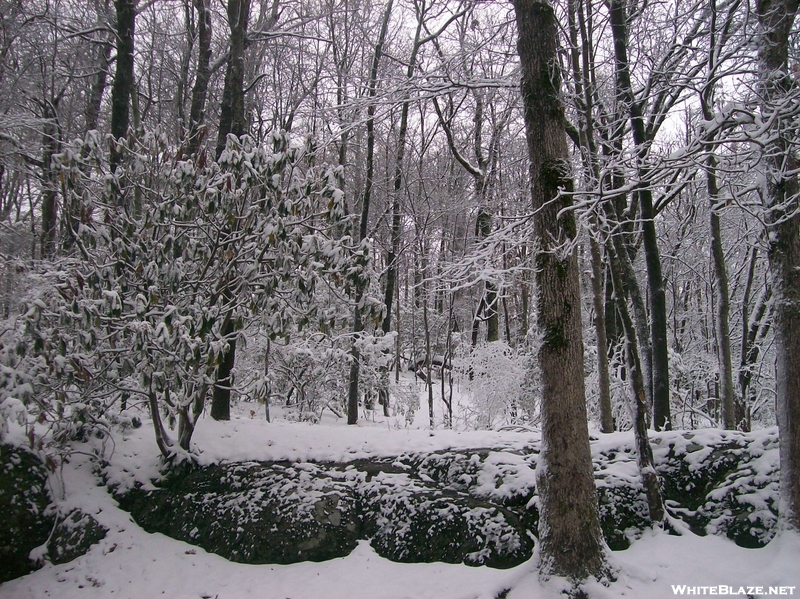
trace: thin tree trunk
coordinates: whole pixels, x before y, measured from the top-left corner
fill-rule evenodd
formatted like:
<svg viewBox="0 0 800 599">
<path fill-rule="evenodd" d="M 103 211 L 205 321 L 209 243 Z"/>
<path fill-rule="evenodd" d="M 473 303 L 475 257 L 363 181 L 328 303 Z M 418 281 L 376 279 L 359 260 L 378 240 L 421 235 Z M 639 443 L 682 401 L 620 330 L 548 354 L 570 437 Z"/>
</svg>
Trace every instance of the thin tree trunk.
<svg viewBox="0 0 800 599">
<path fill-rule="evenodd" d="M 582 150 L 582 157 L 592 186 L 599 186 L 600 181 L 597 146 L 595 142 L 592 102 L 591 83 L 589 79 L 590 61 L 590 45 L 586 35 L 586 28 L 582 5 L 576 6 L 576 0 L 569 0 L 568 12 L 572 65 L 577 102 L 581 120 L 579 139 Z M 596 334 L 599 404 L 602 433 L 609 433 L 614 431 L 610 389 L 610 381 L 604 308 L 603 270 L 601 248 L 596 239 L 590 235 L 591 278 L 594 314 L 594 325 Z M 579 48 L 578 26 L 579 22 L 582 36 Z M 595 229 L 599 228 L 595 219 L 593 223 Z M 581 69 L 581 59 L 584 65 Z"/>
<path fill-rule="evenodd" d="M 485 281 L 485 293 L 482 300 L 483 304 L 484 319 L 487 324 L 487 342 L 495 342 L 499 340 L 499 312 L 497 308 L 497 288 L 496 284 L 490 281 Z M 491 233 L 491 216 L 485 206 L 480 206 L 476 222 L 476 238 L 479 240 L 485 240 Z M 480 322 L 481 319 L 477 319 L 476 324 Z M 473 341 L 477 341 L 476 337 Z"/>
<path fill-rule="evenodd" d="M 110 33 L 104 33 L 105 38 L 102 41 L 97 51 L 97 62 L 96 66 L 97 70 L 94 76 L 87 101 L 85 111 L 85 115 L 84 136 L 88 131 L 97 129 L 102 102 L 102 98 L 107 85 L 109 63 L 113 44 Z M 108 11 L 108 0 L 105 1 L 105 10 Z M 103 22 L 103 19 L 98 18 L 98 21 Z"/>
<path fill-rule="evenodd" d="M 228 0 L 227 11 L 230 28 L 230 51 L 227 64 L 220 116 L 216 153 L 217 160 L 224 150 L 229 132 L 239 137 L 245 133 L 244 96 L 244 58 L 247 30 L 250 8 L 250 0 Z M 228 348 L 220 358 L 212 398 L 211 416 L 216 420 L 229 420 L 232 373 L 235 363 L 236 342 L 234 318 L 227 312 L 220 335 L 228 341 Z M 231 292 L 226 286 L 221 295 L 226 304 L 231 300 Z"/>
<path fill-rule="evenodd" d="M 362 202 L 362 208 L 357 241 L 361 243 L 367 236 L 368 220 L 374 176 L 374 147 L 375 143 L 374 124 L 374 118 L 376 107 L 374 102 L 377 92 L 377 77 L 394 0 L 388 0 L 385 10 L 378 41 L 374 50 L 368 87 L 368 97 L 370 101 L 367 111 L 368 117 L 366 125 L 367 134 L 366 161 L 366 176 Z M 358 337 L 363 329 L 363 325 L 360 304 L 363 298 L 364 287 L 357 284 L 355 292 L 354 318 L 353 325 L 353 340 L 350 353 L 351 362 L 349 376 L 347 414 L 348 424 L 357 424 L 358 410 L 360 367 L 360 356 L 357 344 Z M 388 393 L 386 389 L 378 389 L 380 402 L 384 407 L 384 414 L 388 416 Z"/>
<path fill-rule="evenodd" d="M 627 252 L 625 245 L 619 236 L 613 236 L 609 241 L 607 252 L 612 281 L 617 312 L 621 320 L 626 342 L 626 351 L 629 379 L 634 397 L 632 411 L 634 423 L 633 427 L 637 452 L 637 463 L 647 499 L 651 524 L 659 524 L 664 520 L 665 511 L 660 484 L 655 467 L 652 449 L 649 442 L 647 430 L 647 407 L 644 384 L 637 345 L 637 335 L 627 307 L 628 291 L 621 274 L 619 255 Z"/>
<path fill-rule="evenodd" d="M 151 388 L 148 394 L 148 404 L 153 424 L 154 433 L 156 438 L 157 447 L 164 458 L 170 458 L 174 452 L 173 448 L 174 444 L 169 435 L 164 427 L 156 394 Z"/>
<path fill-rule="evenodd" d="M 605 328 L 603 270 L 601 250 L 596 240 L 590 239 L 594 317 L 594 323 L 596 335 L 598 362 L 599 403 L 601 424 L 601 431 L 605 433 L 614 432 L 615 426 L 612 411 L 610 388 L 610 377 L 607 350 L 607 337 Z"/>
<path fill-rule="evenodd" d="M 53 158 L 59 151 L 60 143 L 59 126 L 57 120 L 57 104 L 46 101 L 41 102 L 43 113 L 42 154 L 42 184 L 40 258 L 49 259 L 55 255 L 58 217 L 58 207 L 57 200 L 58 180 L 52 164 Z"/>
<path fill-rule="evenodd" d="M 760 295 L 752 312 L 752 318 L 748 313 L 748 301 L 743 301 L 742 336 L 742 341 L 738 379 L 741 397 L 741 404 L 737 411 L 737 417 L 742 429 L 746 431 L 750 430 L 750 410 L 754 394 L 751 390 L 751 384 L 756 364 L 759 358 L 761 346 L 771 327 L 771 312 L 772 286 L 767 286 Z M 754 258 L 752 259 L 749 277 L 751 281 Z M 755 256 L 755 247 L 752 254 Z"/>
<path fill-rule="evenodd" d="M 736 429 L 735 401 L 729 319 L 730 308 L 729 287 L 722 240 L 719 211 L 720 207 L 719 188 L 717 177 L 717 159 L 713 149 L 707 152 L 705 164 L 707 190 L 710 204 L 710 221 L 711 253 L 714 275 L 716 298 L 716 312 L 715 317 L 720 390 L 719 398 L 721 404 L 722 422 L 725 429 Z M 715 75 L 717 42 L 716 36 L 717 22 L 717 13 L 716 0 L 710 0 L 711 20 L 709 27 L 709 47 L 708 70 L 705 86 L 700 95 L 701 107 L 704 119 L 709 120 L 713 119 L 714 79 Z"/>
<path fill-rule="evenodd" d="M 735 413 L 735 397 L 733 380 L 732 355 L 729 324 L 730 305 L 727 274 L 722 244 L 718 204 L 719 191 L 716 176 L 716 159 L 711 153 L 706 159 L 706 170 L 707 188 L 711 204 L 710 213 L 711 252 L 713 265 L 716 297 L 715 308 L 715 319 L 718 349 L 717 355 L 719 368 L 720 398 L 723 428 L 735 430 L 737 421 Z"/>
<path fill-rule="evenodd" d="M 572 246 L 576 229 L 570 194 L 561 195 L 560 190 L 571 191 L 572 183 L 568 176 L 569 153 L 567 148 L 558 69 L 552 69 L 558 57 L 558 35 L 556 17 L 552 6 L 547 0 L 514 0 L 514 5 L 519 33 L 518 49 L 522 70 L 522 90 L 530 167 L 532 199 L 537 252 L 535 260 L 538 318 L 542 341 L 538 356 L 542 380 L 542 443 L 537 478 L 540 503 L 540 576 L 560 575 L 579 581 L 589 576 L 602 576 L 606 569 L 589 443 L 583 373 L 583 353 L 579 272 L 576 252 Z"/>
<path fill-rule="evenodd" d="M 391 330 L 391 312 L 397 276 L 397 264 L 402 231 L 402 224 L 401 201 L 404 163 L 406 147 L 410 101 L 407 97 L 402 103 L 395 157 L 392 198 L 391 245 L 387 257 L 387 269 L 384 301 L 386 312 L 382 325 L 383 333 L 388 334 Z M 417 24 L 414 41 L 406 73 L 407 81 L 412 79 L 416 64 L 416 60 L 420 45 L 422 26 L 422 16 L 420 15 Z"/>
<path fill-rule="evenodd" d="M 230 404 L 232 373 L 235 363 L 236 341 L 234 334 L 236 330 L 234 320 L 229 314 L 224 320 L 220 335 L 228 341 L 228 350 L 221 355 L 213 390 L 210 416 L 216 420 L 230 420 Z"/>
<path fill-rule="evenodd" d="M 644 119 L 641 106 L 635 99 L 632 89 L 627 52 L 627 18 L 624 0 L 609 0 L 609 9 L 614 46 L 618 93 L 629 111 L 633 140 L 636 148 L 639 182 L 637 193 L 641 215 L 645 258 L 647 270 L 650 311 L 650 331 L 653 356 L 652 367 L 653 424 L 656 430 L 671 430 L 666 298 L 655 226 L 652 193 L 649 187 L 650 171 L 644 163 L 647 147 Z"/>
</svg>

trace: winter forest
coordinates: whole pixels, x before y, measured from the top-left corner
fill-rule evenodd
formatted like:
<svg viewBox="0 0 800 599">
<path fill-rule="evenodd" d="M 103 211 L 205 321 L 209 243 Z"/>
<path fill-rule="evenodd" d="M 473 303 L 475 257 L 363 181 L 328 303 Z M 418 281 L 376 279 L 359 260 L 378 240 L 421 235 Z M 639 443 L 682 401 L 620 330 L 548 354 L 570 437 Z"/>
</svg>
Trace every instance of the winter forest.
<svg viewBox="0 0 800 599">
<path fill-rule="evenodd" d="M 367 597 L 665 597 L 685 594 L 800 595 L 800 43 L 795 0 L 0 0 L 0 500 L 10 511 L 0 535 L 0 597 Z"/>
</svg>

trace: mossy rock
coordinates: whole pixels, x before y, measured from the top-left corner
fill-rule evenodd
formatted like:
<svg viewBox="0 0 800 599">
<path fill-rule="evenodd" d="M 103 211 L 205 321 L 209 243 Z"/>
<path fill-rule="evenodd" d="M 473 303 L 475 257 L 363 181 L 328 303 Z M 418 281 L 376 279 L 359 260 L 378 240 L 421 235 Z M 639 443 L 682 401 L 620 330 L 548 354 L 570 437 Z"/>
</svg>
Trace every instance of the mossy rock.
<svg viewBox="0 0 800 599">
<path fill-rule="evenodd" d="M 319 561 L 345 556 L 356 546 L 361 527 L 355 498 L 350 485 L 328 476 L 317 466 L 309 464 L 274 464 L 244 463 L 198 468 L 186 475 L 169 479 L 156 491 L 134 491 L 120 498 L 121 507 L 130 511 L 138 523 L 149 532 L 159 532 L 195 545 L 233 561 L 252 564 L 271 563 L 285 564 L 308 560 Z"/>
<path fill-rule="evenodd" d="M 363 495 L 365 525 L 373 547 L 378 554 L 394 561 L 405 562 L 435 562 L 460 563 L 506 568 L 518 565 L 531 557 L 534 544 L 520 518 L 512 510 L 472 497 L 466 493 L 436 488 L 405 474 L 388 474 L 377 477 L 361 486 L 360 491 Z"/>
<path fill-rule="evenodd" d="M 43 545 L 47 541 L 53 526 L 53 518 L 45 513 L 50 500 L 47 490 L 48 470 L 37 456 L 21 448 L 0 444 L 0 503 L 3 507 L 3 513 L 0 519 L 0 583 L 32 572 L 38 565 L 28 558 L 32 550 Z"/>
<path fill-rule="evenodd" d="M 99 524 L 93 517 L 78 510 L 73 510 L 55 526 L 48 543 L 48 558 L 54 564 L 63 564 L 83 555 L 88 551 L 90 547 L 105 538 L 108 529 Z"/>
<path fill-rule="evenodd" d="M 742 547 L 757 548 L 765 546 L 774 536 L 778 517 L 777 497 L 779 473 L 777 459 L 764 461 L 760 459 L 768 449 L 777 452 L 777 436 L 753 438 L 743 433 L 729 432 L 716 444 L 705 445 L 694 442 L 694 433 L 686 432 L 668 441 L 666 447 L 656 452 L 658 471 L 662 481 L 664 497 L 676 515 L 689 525 L 696 534 L 710 534 L 725 535 Z"/>
<path fill-rule="evenodd" d="M 198 468 L 165 479 L 155 491 L 132 490 L 119 498 L 120 502 L 148 532 L 158 532 L 196 545 L 231 560 L 246 563 L 291 563 L 307 560 L 320 561 L 348 555 L 360 539 L 370 538 L 377 553 L 395 561 L 442 562 L 509 567 L 523 562 L 532 555 L 533 543 L 522 520 L 511 510 L 451 489 L 441 489 L 423 480 L 396 461 L 375 460 L 350 464 L 264 463 L 225 464 Z"/>
<path fill-rule="evenodd" d="M 119 500 L 145 529 L 189 542 L 232 560 L 248 563 L 292 563 L 305 560 L 324 560 L 347 555 L 360 539 L 369 539 L 377 553 L 391 560 L 407 562 L 442 562 L 511 567 L 531 557 L 540 516 L 533 474 L 537 457 L 534 447 L 516 453 L 493 449 L 455 450 L 358 460 L 348 463 L 246 463 L 196 467 L 168 476 L 156 491 L 132 491 Z M 777 436 L 721 432 L 716 436 L 705 434 L 703 443 L 694 442 L 692 433 L 665 433 L 653 439 L 656 463 L 669 512 L 689 525 L 698 534 L 723 534 L 745 547 L 763 547 L 773 536 L 777 519 Z M 593 454 L 602 532 L 610 548 L 623 551 L 649 526 L 647 509 L 632 443 Z"/>
<path fill-rule="evenodd" d="M 600 485 L 597 490 L 601 529 L 609 548 L 616 551 L 629 548 L 632 540 L 640 537 L 643 530 L 649 526 L 648 509 L 645 497 L 640 486 L 606 486 Z"/>
</svg>

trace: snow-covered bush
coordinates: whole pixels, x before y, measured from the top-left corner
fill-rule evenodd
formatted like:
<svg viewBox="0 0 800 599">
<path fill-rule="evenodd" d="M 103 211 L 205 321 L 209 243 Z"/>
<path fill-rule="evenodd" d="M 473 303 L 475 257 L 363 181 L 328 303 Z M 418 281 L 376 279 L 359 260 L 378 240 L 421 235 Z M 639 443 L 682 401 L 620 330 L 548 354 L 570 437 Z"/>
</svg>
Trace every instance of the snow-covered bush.
<svg viewBox="0 0 800 599">
<path fill-rule="evenodd" d="M 501 341 L 497 341 L 460 349 L 456 362 L 455 370 L 461 381 L 461 387 L 470 395 L 471 403 L 462 406 L 462 414 L 459 415 L 470 428 L 491 428 L 507 424 L 515 424 L 533 415 L 530 411 L 535 409 L 534 381 L 529 380 L 529 355 L 518 351 Z"/>
<path fill-rule="evenodd" d="M 277 340 L 290 332 L 322 327 L 327 316 L 314 299 L 318 286 L 346 300 L 351 286 L 361 282 L 368 268 L 369 246 L 356 246 L 345 233 L 347 221 L 337 168 L 316 164 L 313 143 L 292 143 L 285 134 L 273 134 L 271 148 L 233 135 L 217 162 L 204 155 L 184 161 L 159 133 L 150 133 L 130 149 L 117 171 L 107 172 L 98 138 L 76 142 L 58 157 L 69 205 L 79 207 L 73 214 L 75 256 L 56 274 L 56 291 L 34 301 L 26 315 L 29 354 L 45 364 L 51 381 L 48 402 L 59 402 L 71 413 L 97 414 L 112 405 L 141 401 L 150 407 L 160 449 L 166 456 L 188 450 L 195 423 L 214 384 L 221 358 L 249 320 L 256 318 L 267 337 Z M 171 439 L 161 415 L 178 424 L 178 439 Z"/>
</svg>

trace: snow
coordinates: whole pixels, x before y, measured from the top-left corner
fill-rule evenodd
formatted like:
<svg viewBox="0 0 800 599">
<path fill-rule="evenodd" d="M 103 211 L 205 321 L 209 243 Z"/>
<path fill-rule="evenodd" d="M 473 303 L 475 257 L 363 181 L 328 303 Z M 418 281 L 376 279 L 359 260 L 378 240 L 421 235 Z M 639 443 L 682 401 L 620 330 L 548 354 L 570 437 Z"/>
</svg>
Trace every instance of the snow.
<svg viewBox="0 0 800 599">
<path fill-rule="evenodd" d="M 491 599 L 509 589 L 508 599 L 561 599 L 565 580 L 539 581 L 534 559 L 508 570 L 439 563 L 419 564 L 394 563 L 377 555 L 365 540 L 347 557 L 319 563 L 307 562 L 290 565 L 246 565 L 229 562 L 198 547 L 140 529 L 98 481 L 90 452 L 72 454 L 56 485 L 60 511 L 78 508 L 94 516 L 110 532 L 85 555 L 63 565 L 49 565 L 29 575 L 0 585 L 0 599 L 91 598 L 260 599 Z M 261 412 L 250 418 L 251 404 L 239 404 L 230 423 L 201 418 L 194 439 L 202 464 L 224 461 L 273 460 L 344 462 L 362 458 L 462 449 L 501 448 L 508 451 L 491 454 L 477 482 L 488 493 L 510 494 L 520 485 L 534 483 L 522 453 L 540 442 L 539 432 L 430 430 L 395 427 L 377 417 L 374 422 L 362 418 L 360 426 L 350 427 L 330 416 L 318 425 L 280 421 L 267 424 Z M 786 594 L 800 594 L 800 534 L 784 532 L 763 549 L 745 549 L 720 536 L 671 536 L 661 531 L 650 531 L 634 541 L 628 550 L 608 553 L 616 579 L 611 583 L 589 582 L 585 588 L 590 597 L 601 599 L 623 597 L 650 599 L 677 596 L 673 584 L 737 591 L 739 587 L 783 587 Z M 116 431 L 108 449 L 106 475 L 112 484 L 147 483 L 158 474 L 158 454 L 148 420 L 141 428 Z M 680 433 L 653 433 L 655 452 L 667 434 L 681 452 L 696 452 L 699 461 L 706 441 L 735 433 L 709 430 Z M 593 434 L 593 455 L 612 447 L 634 446 L 632 433 Z M 636 477 L 634 455 L 629 461 L 620 461 L 612 474 L 619 479 Z M 774 442 L 774 428 L 762 433 L 764 447 Z M 775 466 L 767 459 L 768 463 L 751 465 L 756 473 Z M 503 477 L 503 484 L 496 488 L 494 478 Z M 519 473 L 520 480 L 512 481 L 511 473 Z"/>
</svg>

